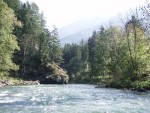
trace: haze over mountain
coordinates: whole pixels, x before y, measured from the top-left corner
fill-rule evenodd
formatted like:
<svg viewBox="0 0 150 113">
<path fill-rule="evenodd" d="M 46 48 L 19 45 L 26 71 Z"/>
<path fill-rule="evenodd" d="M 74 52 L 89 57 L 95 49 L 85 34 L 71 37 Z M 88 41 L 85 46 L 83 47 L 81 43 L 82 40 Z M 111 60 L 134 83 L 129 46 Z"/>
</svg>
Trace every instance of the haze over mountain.
<svg viewBox="0 0 150 113">
<path fill-rule="evenodd" d="M 106 21 L 107 22 L 108 19 L 103 18 L 99 19 L 101 18 L 96 18 L 94 19 L 89 19 L 77 21 L 73 23 L 58 29 L 59 34 L 61 42 L 61 44 L 62 46 L 67 43 L 79 43 L 83 38 L 85 41 L 93 34 L 91 33 L 95 30 L 98 30 L 102 23 L 103 25 Z"/>
<path fill-rule="evenodd" d="M 63 46 L 67 43 L 77 43 L 77 44 L 81 42 L 82 38 L 85 41 L 87 41 L 92 34 L 94 30 L 98 31 L 101 25 L 106 26 L 108 26 L 109 22 L 113 22 L 111 23 L 117 25 L 121 24 L 118 19 L 118 16 L 119 16 L 120 18 L 126 16 L 124 15 L 117 15 L 117 16 L 104 18 L 91 18 L 78 21 L 77 21 L 73 23 L 68 25 L 61 28 L 58 28 L 58 30 L 60 38 L 61 46 Z"/>
</svg>

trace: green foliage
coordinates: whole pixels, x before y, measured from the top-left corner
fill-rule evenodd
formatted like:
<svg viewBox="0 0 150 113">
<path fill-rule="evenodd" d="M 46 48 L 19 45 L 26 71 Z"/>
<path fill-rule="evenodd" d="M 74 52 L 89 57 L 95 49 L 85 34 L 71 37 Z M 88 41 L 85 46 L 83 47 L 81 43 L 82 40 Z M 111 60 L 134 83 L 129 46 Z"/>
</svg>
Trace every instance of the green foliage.
<svg viewBox="0 0 150 113">
<path fill-rule="evenodd" d="M 49 31 L 46 27 L 46 23 L 43 14 L 39 13 L 39 9 L 37 5 L 35 3 L 31 3 L 27 2 L 26 3 L 22 3 L 18 0 L 14 0 L 12 1 L 8 0 L 4 0 L 4 2 L 0 0 L 0 75 L 9 74 L 7 73 L 11 70 L 17 70 L 18 68 L 17 64 L 20 66 L 19 71 L 15 71 L 15 73 L 10 73 L 16 75 L 22 78 L 33 79 L 35 79 L 39 77 L 39 76 L 43 76 L 44 72 L 43 71 L 44 65 L 47 65 L 48 63 L 55 62 L 58 64 L 61 64 L 63 60 L 62 57 L 62 52 L 60 47 L 59 38 L 57 31 L 57 29 L 55 26 L 53 31 Z M 16 51 L 14 50 L 19 50 L 18 44 L 20 47 L 20 51 Z M 16 20 L 19 19 L 19 21 Z M 16 25 L 18 26 L 13 26 Z M 12 62 L 14 61 L 15 63 Z"/>
<path fill-rule="evenodd" d="M 3 0 L 6 4 L 7 2 L 8 7 L 9 7 L 14 10 L 15 15 L 19 15 L 19 11 L 21 8 L 21 2 L 18 0 L 12 0 L 14 1 L 10 0 Z"/>
<path fill-rule="evenodd" d="M 135 88 L 137 89 L 144 88 L 148 89 L 149 87 L 148 80 L 142 81 L 140 80 L 144 79 L 143 75 L 150 75 L 150 61 L 149 48 L 150 48 L 148 39 L 145 35 L 144 32 L 144 28 L 142 27 L 140 22 L 134 17 L 136 16 L 132 16 L 131 20 L 128 21 L 125 26 L 125 29 L 120 28 L 111 26 L 105 30 L 102 26 L 99 32 L 94 32 L 88 43 L 89 47 L 89 62 L 91 67 L 90 69 L 91 75 L 96 77 L 101 76 L 105 76 L 109 75 L 112 76 L 110 80 L 105 84 L 108 86 L 122 88 Z"/>
<path fill-rule="evenodd" d="M 17 16 L 20 20 L 22 23 L 22 28 L 17 28 L 14 32 L 14 34 L 16 34 L 21 50 L 15 54 L 16 61 L 20 66 L 19 75 L 24 78 L 29 78 L 29 79 L 38 77 L 39 76 L 43 76 L 43 65 L 45 65 L 50 62 L 55 62 L 59 65 L 62 61 L 61 56 L 62 56 L 59 43 L 58 34 L 56 34 L 57 30 L 56 29 L 51 32 L 46 28 L 46 22 L 45 22 L 43 14 L 41 14 L 40 15 L 38 6 L 34 3 L 30 4 L 31 3 L 27 2 L 23 4 L 22 3 L 20 7 L 19 13 Z M 51 51 L 55 49 L 57 50 L 53 51 Z"/>
<path fill-rule="evenodd" d="M 66 44 L 63 49 L 63 56 L 64 62 L 63 66 L 67 71 L 70 76 L 69 79 L 70 77 L 70 82 L 77 82 L 81 75 L 86 76 L 85 73 L 88 73 L 88 45 L 82 40 L 80 44 L 81 45 L 73 44 Z"/>
<path fill-rule="evenodd" d="M 150 80 L 149 79 L 145 81 L 136 81 L 132 83 L 132 87 L 133 87 L 138 90 L 143 89 L 150 90 Z"/>
<path fill-rule="evenodd" d="M 90 37 L 88 41 L 89 55 L 89 62 L 91 71 L 89 72 L 91 72 L 90 75 L 92 76 L 96 73 L 95 70 L 95 66 L 96 68 L 95 63 L 96 63 L 95 60 L 95 48 L 98 37 L 98 35 L 95 30 L 92 35 L 92 37 Z"/>
<path fill-rule="evenodd" d="M 86 81 L 89 83 L 97 83 L 101 82 L 103 84 L 108 87 L 125 88 L 145 89 L 149 89 L 149 77 L 146 81 L 144 75 L 150 76 L 150 61 L 149 48 L 150 50 L 149 41 L 147 37 L 146 37 L 144 33 L 144 29 L 141 24 L 139 20 L 134 16 L 133 17 L 132 15 L 131 20 L 127 21 L 127 22 L 124 29 L 120 27 L 112 26 L 111 26 L 106 29 L 105 30 L 103 26 L 100 27 L 100 31 L 96 32 L 95 30 L 92 35 L 89 39 L 87 44 L 83 44 L 83 41 L 81 41 L 80 45 L 73 45 L 75 44 L 69 45 L 70 44 L 65 45 L 63 53 L 64 53 L 64 57 L 65 67 L 71 76 L 72 73 L 73 77 L 72 78 L 76 81 L 82 83 L 86 83 Z M 86 71 L 86 66 L 89 66 L 88 71 Z M 105 78 L 105 77 L 109 76 L 109 78 Z M 85 66 L 84 63 L 86 63 L 86 65 Z"/>
<path fill-rule="evenodd" d="M 1 0 L 0 1 L 0 76 L 7 75 L 8 75 L 10 70 L 17 70 L 18 68 L 18 67 L 14 62 L 13 64 L 12 58 L 15 51 L 15 50 L 19 50 L 18 44 L 16 40 L 16 37 L 14 36 L 12 31 L 13 31 L 14 26 L 17 21 L 17 19 L 16 19 L 12 9 L 8 8 L 6 4 Z"/>
<path fill-rule="evenodd" d="M 94 49 L 94 56 L 95 56 L 93 60 L 94 60 L 94 66 L 95 64 L 94 68 L 90 68 L 94 70 L 94 72 L 97 72 L 93 75 L 96 76 L 103 75 L 107 75 L 109 71 L 108 71 L 107 67 L 109 62 L 110 62 L 109 53 L 108 48 L 109 50 L 109 41 L 107 36 L 106 38 L 107 32 L 107 30 L 106 32 L 103 26 L 101 26 L 100 30 L 101 31 L 97 33 L 98 38 L 97 39 L 96 45 Z"/>
<path fill-rule="evenodd" d="M 51 61 L 50 56 L 49 41 L 51 40 L 51 36 L 50 32 L 46 29 L 39 35 L 39 50 L 38 54 L 40 58 L 42 63 L 46 64 L 46 62 L 50 62 Z"/>
<path fill-rule="evenodd" d="M 63 62 L 62 55 L 62 51 L 60 47 L 60 43 L 58 34 L 56 26 L 53 26 L 53 29 L 51 33 L 51 40 L 49 41 L 49 45 L 51 57 L 51 60 L 55 62 L 59 65 Z"/>
</svg>

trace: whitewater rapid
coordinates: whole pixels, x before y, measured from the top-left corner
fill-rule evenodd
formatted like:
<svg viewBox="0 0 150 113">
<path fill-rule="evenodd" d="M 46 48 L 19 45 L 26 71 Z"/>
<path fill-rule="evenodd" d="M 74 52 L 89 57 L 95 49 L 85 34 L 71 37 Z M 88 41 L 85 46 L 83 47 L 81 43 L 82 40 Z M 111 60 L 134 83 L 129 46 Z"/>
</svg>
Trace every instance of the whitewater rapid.
<svg viewBox="0 0 150 113">
<path fill-rule="evenodd" d="M 22 86 L 18 86 L 0 87 L 0 113 L 150 113 L 150 105 L 149 107 L 150 99 L 150 93 L 148 92 L 136 92 L 132 91 L 107 88 L 97 88 L 96 89 L 94 85 L 79 85 L 70 84 L 66 85 L 44 85 Z"/>
</svg>

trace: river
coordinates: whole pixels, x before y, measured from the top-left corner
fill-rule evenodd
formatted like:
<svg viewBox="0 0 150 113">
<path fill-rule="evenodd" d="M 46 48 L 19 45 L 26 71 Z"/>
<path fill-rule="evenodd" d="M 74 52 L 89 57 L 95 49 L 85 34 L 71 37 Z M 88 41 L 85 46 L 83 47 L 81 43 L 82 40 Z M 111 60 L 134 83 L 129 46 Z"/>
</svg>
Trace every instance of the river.
<svg viewBox="0 0 150 113">
<path fill-rule="evenodd" d="M 107 88 L 97 88 L 96 89 L 94 85 L 79 85 L 70 84 L 66 85 L 44 85 L 22 86 L 16 86 L 0 87 L 0 113 L 150 113 L 150 93 L 129 91 Z"/>
</svg>

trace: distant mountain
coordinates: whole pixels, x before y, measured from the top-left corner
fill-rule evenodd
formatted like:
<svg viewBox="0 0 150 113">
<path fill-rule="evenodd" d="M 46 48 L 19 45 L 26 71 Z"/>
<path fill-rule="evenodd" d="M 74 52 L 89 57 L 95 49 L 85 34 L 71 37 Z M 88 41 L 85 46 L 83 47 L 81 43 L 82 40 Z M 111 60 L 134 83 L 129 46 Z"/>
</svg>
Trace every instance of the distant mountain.
<svg viewBox="0 0 150 113">
<path fill-rule="evenodd" d="M 82 30 L 72 34 L 66 36 L 60 39 L 61 41 L 61 45 L 63 46 L 67 43 L 77 43 L 77 44 L 81 42 L 82 39 L 85 41 L 89 40 L 88 39 L 92 34 L 94 30 L 98 30 L 100 26 L 101 25 L 99 25 L 86 29 Z"/>
<path fill-rule="evenodd" d="M 62 47 L 63 46 L 67 43 L 79 43 L 83 38 L 85 41 L 93 34 L 91 33 L 95 30 L 98 30 L 101 25 L 101 23 L 103 23 L 107 21 L 105 20 L 104 22 L 104 19 L 100 19 L 96 18 L 98 19 L 93 19 L 81 20 L 73 23 L 64 27 L 58 29 L 59 34 L 61 43 Z"/>
</svg>

